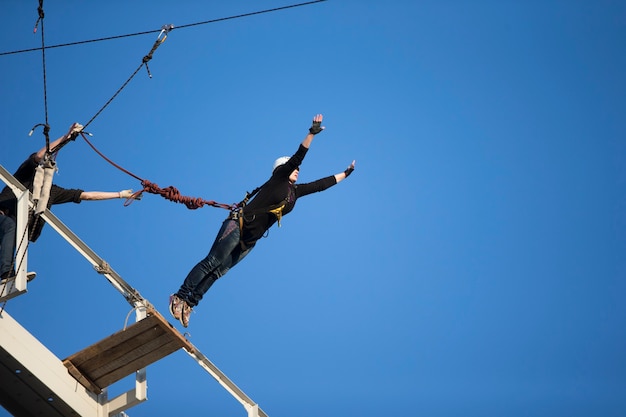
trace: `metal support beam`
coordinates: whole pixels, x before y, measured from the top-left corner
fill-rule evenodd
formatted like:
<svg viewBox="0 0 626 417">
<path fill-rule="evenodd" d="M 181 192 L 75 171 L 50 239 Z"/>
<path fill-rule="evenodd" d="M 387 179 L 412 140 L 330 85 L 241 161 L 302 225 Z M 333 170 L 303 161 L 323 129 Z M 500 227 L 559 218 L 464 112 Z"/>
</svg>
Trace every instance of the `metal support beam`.
<svg viewBox="0 0 626 417">
<path fill-rule="evenodd" d="M 11 358 L 10 362 L 2 361 L 3 367 L 10 363 L 11 376 L 6 375 L 1 382 L 2 391 L 12 393 L 22 400 L 18 402 L 18 414 L 55 416 L 70 415 L 69 410 L 73 411 L 74 415 L 87 416 L 100 416 L 97 396 L 89 392 L 84 388 L 71 376 L 58 358 L 5 311 L 0 316 L 0 338 L 2 349 L 6 356 Z"/>
<path fill-rule="evenodd" d="M 0 173 L 3 178 L 8 175 L 6 182 L 17 197 L 16 245 L 17 249 L 15 260 L 15 266 L 16 276 L 14 279 L 6 281 L 4 285 L 0 285 L 0 301 L 7 300 L 27 292 L 27 279 L 26 279 L 28 247 L 28 221 L 29 197 L 30 193 L 0 165 Z"/>
<path fill-rule="evenodd" d="M 242 404 L 248 413 L 248 417 L 268 417 L 267 414 L 238 387 L 203 354 L 199 350 L 194 347 L 194 351 L 190 351 L 185 348 L 184 350 L 203 368 L 236 399 Z"/>
</svg>

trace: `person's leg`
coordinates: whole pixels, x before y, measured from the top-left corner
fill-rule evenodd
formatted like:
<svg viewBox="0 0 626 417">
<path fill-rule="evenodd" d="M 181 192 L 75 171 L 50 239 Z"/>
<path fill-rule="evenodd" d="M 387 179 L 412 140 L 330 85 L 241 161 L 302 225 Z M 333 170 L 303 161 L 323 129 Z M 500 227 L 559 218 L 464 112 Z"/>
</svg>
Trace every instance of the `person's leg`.
<svg viewBox="0 0 626 417">
<path fill-rule="evenodd" d="M 10 217 L 0 214 L 0 276 L 4 277 L 4 275 L 13 275 L 13 261 L 15 245 L 16 222 Z"/>
<path fill-rule="evenodd" d="M 250 251 L 252 247 L 242 251 L 240 243 L 233 250 L 230 257 L 226 258 L 212 273 L 205 277 L 192 294 L 190 298 L 191 302 L 187 302 L 179 299 L 177 295 L 171 296 L 174 298 L 170 300 L 170 310 L 176 319 L 177 318 L 185 328 L 188 327 L 192 309 L 202 299 L 204 295 L 217 279 L 226 274 L 226 272 L 244 258 Z M 195 302 L 195 305 L 190 304 Z"/>
<path fill-rule="evenodd" d="M 244 259 L 247 254 L 251 251 L 253 247 L 250 247 L 243 251 L 240 244 L 231 252 L 230 258 L 222 263 L 211 275 L 215 277 L 213 281 L 214 282 L 218 279 L 223 276 L 231 269 L 242 260 Z"/>
<path fill-rule="evenodd" d="M 240 244 L 237 244 L 233 249 L 229 256 L 223 259 L 223 261 L 210 274 L 205 277 L 197 287 L 190 298 L 197 305 L 204 295 L 218 279 L 222 277 L 248 254 L 252 248 L 249 248 L 243 251 Z"/>
<path fill-rule="evenodd" d="M 216 279 L 223 275 L 220 271 L 224 266 L 229 267 L 231 262 L 231 253 L 239 247 L 239 226 L 237 222 L 233 220 L 227 219 L 223 224 L 207 256 L 192 268 L 180 288 L 176 295 L 181 299 L 187 302 L 190 307 L 196 306 L 211 286 Z"/>
</svg>

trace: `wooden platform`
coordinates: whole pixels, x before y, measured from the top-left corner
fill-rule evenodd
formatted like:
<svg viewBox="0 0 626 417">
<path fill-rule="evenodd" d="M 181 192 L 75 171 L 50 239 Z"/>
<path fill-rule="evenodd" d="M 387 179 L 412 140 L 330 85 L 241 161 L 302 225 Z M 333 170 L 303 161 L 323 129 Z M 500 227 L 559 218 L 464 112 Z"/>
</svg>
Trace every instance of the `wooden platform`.
<svg viewBox="0 0 626 417">
<path fill-rule="evenodd" d="M 190 351 L 194 350 L 193 346 L 169 323 L 157 312 L 149 309 L 147 317 L 85 349 L 63 360 L 63 363 L 73 377 L 86 388 L 96 394 L 101 393 L 104 388 L 142 368 L 159 360 L 183 347 Z"/>
</svg>

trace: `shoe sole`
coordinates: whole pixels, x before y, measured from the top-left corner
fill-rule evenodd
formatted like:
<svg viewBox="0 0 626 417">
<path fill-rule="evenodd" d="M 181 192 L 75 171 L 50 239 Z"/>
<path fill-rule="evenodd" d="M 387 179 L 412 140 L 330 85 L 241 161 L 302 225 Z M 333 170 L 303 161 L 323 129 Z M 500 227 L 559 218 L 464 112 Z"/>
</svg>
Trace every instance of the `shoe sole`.
<svg viewBox="0 0 626 417">
<path fill-rule="evenodd" d="M 178 318 L 174 310 L 173 306 L 174 296 L 172 296 L 170 297 L 169 310 L 171 314 L 176 320 L 180 320 L 181 319 L 181 315 L 178 315 Z M 179 299 L 181 303 L 183 301 Z"/>
<path fill-rule="evenodd" d="M 27 275 L 27 282 L 29 282 L 33 281 L 36 277 L 37 276 L 36 272 L 27 272 L 26 277 Z M 0 281 L 0 284 L 3 284 L 9 281 L 10 280 L 14 280 L 16 279 L 16 275 L 6 278 L 2 278 Z"/>
<path fill-rule="evenodd" d="M 189 324 L 189 320 L 192 312 L 192 310 L 189 306 L 189 316 L 186 323 L 184 321 L 184 310 L 185 306 L 183 306 L 183 312 L 182 312 L 179 320 L 181 324 L 184 328 L 187 328 Z M 185 301 L 185 304 L 188 308 L 188 303 L 187 305 Z"/>
</svg>

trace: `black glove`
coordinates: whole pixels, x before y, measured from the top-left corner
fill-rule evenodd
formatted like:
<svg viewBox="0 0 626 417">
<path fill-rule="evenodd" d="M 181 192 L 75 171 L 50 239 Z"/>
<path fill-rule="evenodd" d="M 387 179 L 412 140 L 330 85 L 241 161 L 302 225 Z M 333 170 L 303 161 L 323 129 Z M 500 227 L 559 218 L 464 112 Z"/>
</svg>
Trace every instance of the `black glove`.
<svg viewBox="0 0 626 417">
<path fill-rule="evenodd" d="M 313 121 L 312 125 L 309 130 L 310 133 L 314 135 L 315 135 L 321 132 L 323 129 L 321 126 L 321 121 Z"/>
<path fill-rule="evenodd" d="M 346 178 L 354 171 L 355 167 L 355 165 L 356 161 L 354 160 L 348 167 L 344 172 Z"/>
</svg>

